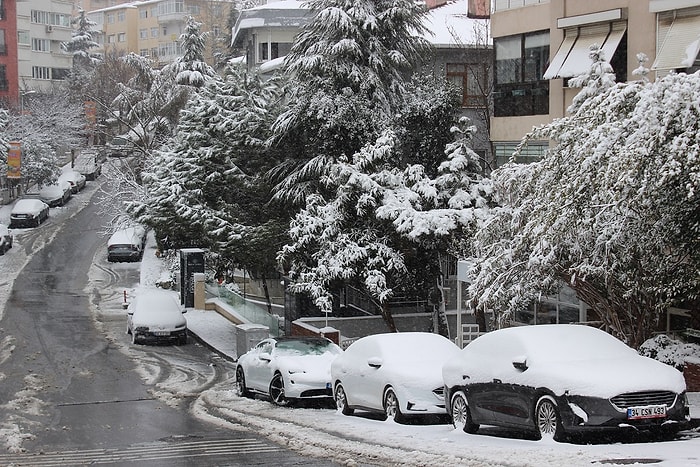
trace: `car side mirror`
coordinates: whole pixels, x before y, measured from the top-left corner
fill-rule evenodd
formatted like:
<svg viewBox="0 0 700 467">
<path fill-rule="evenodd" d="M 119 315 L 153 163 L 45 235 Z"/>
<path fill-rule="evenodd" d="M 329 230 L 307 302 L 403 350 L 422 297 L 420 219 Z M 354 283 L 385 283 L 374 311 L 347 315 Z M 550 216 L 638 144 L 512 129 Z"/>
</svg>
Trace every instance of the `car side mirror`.
<svg viewBox="0 0 700 467">
<path fill-rule="evenodd" d="M 381 358 L 377 357 L 372 357 L 368 358 L 367 363 L 370 367 L 375 368 L 379 368 L 382 366 L 383 362 Z"/>
<path fill-rule="evenodd" d="M 524 356 L 518 356 L 513 359 L 512 363 L 513 367 L 517 369 L 517 370 L 524 371 L 528 369 L 527 362 L 527 358 Z"/>
</svg>

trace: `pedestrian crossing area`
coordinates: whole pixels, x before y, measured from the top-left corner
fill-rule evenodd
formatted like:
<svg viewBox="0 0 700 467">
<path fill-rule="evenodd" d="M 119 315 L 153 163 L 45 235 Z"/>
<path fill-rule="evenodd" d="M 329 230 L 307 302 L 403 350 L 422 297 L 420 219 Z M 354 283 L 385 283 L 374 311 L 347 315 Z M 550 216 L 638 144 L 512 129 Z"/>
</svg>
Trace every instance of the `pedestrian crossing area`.
<svg viewBox="0 0 700 467">
<path fill-rule="evenodd" d="M 243 455 L 250 455 L 281 452 L 282 448 L 257 439 L 249 438 L 242 439 L 227 439 L 211 440 L 164 442 L 134 445 L 123 448 L 113 448 L 14 454 L 0 454 L 0 466 L 21 467 L 25 466 L 38 467 L 100 465 L 126 465 L 130 464 L 149 465 L 172 465 L 183 462 L 189 465 L 198 465 L 195 459 L 202 461 L 200 465 L 207 465 L 206 459 L 234 459 Z M 220 464 L 218 461 L 211 464 Z"/>
</svg>

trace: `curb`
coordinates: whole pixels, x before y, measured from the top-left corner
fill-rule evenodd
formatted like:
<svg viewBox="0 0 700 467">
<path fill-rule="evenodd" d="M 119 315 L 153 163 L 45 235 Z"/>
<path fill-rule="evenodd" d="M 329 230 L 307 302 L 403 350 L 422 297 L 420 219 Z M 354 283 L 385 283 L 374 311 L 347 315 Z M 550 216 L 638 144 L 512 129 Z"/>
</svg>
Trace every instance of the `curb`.
<svg viewBox="0 0 700 467">
<path fill-rule="evenodd" d="M 187 330 L 188 335 L 196 340 L 205 347 L 212 351 L 224 359 L 233 363 L 237 363 L 237 359 L 221 351 L 209 343 L 189 328 Z"/>
</svg>

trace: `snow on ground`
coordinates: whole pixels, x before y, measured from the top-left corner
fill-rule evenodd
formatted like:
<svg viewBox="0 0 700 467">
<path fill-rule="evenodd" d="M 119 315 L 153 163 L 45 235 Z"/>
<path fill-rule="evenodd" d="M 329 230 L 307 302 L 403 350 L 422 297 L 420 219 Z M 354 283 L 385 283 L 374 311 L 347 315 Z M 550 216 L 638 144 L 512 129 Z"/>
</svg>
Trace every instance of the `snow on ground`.
<svg viewBox="0 0 700 467">
<path fill-rule="evenodd" d="M 357 412 L 355 416 L 345 416 L 330 408 L 277 407 L 265 400 L 244 399 L 235 395 L 232 380 L 199 393 L 192 412 L 200 418 L 233 430 L 252 430 L 305 455 L 334 460 L 346 465 L 415 465 L 526 466 L 655 465 L 666 467 L 683 467 L 700 464 L 700 434 L 697 430 L 686 432 L 679 440 L 660 442 L 620 443 L 583 445 L 548 441 L 534 441 L 502 429 L 483 427 L 477 435 L 466 434 L 447 424 L 401 425 Z M 0 318 L 17 273 L 29 259 L 21 249 L 21 232 L 16 232 L 17 246 L 0 259 Z M 23 441 L 33 437 L 32 433 L 22 432 L 15 420 L 5 420 L 0 425 L 0 436 L 3 448 L 10 452 L 21 452 Z M 39 381 L 26 380 L 26 388 L 18 398 L 10 403 L 33 412 L 43 410 L 35 396 Z M 159 261 L 147 260 L 140 264 L 142 285 L 153 285 L 161 275 L 163 266 Z M 173 406 L 181 398 L 191 394 L 187 387 L 183 393 L 159 385 L 151 392 Z M 158 363 L 144 361 L 140 367 L 144 381 L 157 381 Z M 0 339 L 0 363 L 8 358 L 14 347 L 12 336 L 5 336 Z M 700 417 L 700 393 L 690 394 L 694 417 Z M 113 302 L 101 309 L 102 313 L 107 308 L 119 309 L 120 290 L 106 297 Z M 0 222 L 8 222 L 10 206 L 0 206 Z M 64 209 L 70 209 L 75 199 Z M 0 382 L 6 376 L 0 374 Z"/>
</svg>

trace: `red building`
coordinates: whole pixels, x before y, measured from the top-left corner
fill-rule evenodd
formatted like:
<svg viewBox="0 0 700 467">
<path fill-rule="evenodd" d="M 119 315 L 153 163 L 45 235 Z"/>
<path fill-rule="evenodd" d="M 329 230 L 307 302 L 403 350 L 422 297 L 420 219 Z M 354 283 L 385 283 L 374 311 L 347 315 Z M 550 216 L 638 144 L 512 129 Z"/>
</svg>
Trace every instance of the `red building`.
<svg viewBox="0 0 700 467">
<path fill-rule="evenodd" d="M 19 102 L 18 61 L 18 46 L 17 15 L 16 0 L 0 0 L 0 107 L 13 107 L 17 106 Z"/>
</svg>

